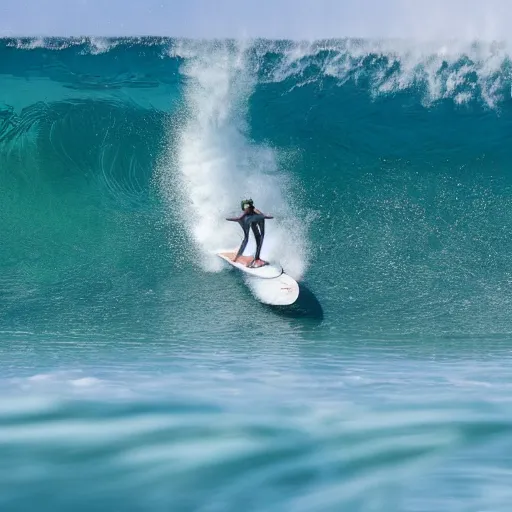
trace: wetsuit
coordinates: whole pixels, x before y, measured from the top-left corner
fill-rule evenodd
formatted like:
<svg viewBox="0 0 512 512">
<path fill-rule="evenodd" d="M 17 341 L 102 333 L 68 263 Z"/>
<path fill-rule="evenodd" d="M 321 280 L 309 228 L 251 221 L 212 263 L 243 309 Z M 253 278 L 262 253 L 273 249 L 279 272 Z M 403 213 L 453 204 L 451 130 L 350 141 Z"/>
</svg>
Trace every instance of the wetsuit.
<svg viewBox="0 0 512 512">
<path fill-rule="evenodd" d="M 265 233 L 265 216 L 262 214 L 246 214 L 238 221 L 244 232 L 244 238 L 237 254 L 236 258 L 242 255 L 248 242 L 250 231 L 252 229 L 256 242 L 256 251 L 254 260 L 259 260 L 263 241 Z"/>
</svg>

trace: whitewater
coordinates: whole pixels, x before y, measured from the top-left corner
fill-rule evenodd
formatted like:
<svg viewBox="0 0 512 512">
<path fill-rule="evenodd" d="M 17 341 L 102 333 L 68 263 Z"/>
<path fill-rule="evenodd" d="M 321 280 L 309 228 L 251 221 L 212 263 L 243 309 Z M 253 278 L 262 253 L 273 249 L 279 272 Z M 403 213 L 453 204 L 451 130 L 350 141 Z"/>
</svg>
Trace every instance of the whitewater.
<svg viewBox="0 0 512 512">
<path fill-rule="evenodd" d="M 202 40 L 155 37 L 109 38 L 10 38 L 0 39 L 0 510 L 249 511 L 508 511 L 512 494 L 511 430 L 512 238 L 511 52 L 508 42 L 350 38 L 303 41 L 256 39 Z M 298 302 L 289 308 L 263 305 L 261 289 L 216 258 L 215 251 L 238 246 L 242 231 L 224 218 L 238 214 L 241 199 L 248 197 L 270 215 L 262 257 L 278 261 L 302 286 Z"/>
</svg>

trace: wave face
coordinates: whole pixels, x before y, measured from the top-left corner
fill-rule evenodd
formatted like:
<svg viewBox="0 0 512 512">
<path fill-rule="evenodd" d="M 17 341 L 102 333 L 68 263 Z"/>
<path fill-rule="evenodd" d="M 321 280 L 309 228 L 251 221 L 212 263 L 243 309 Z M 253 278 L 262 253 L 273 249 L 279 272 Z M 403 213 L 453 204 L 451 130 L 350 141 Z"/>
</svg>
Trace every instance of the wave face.
<svg viewBox="0 0 512 512">
<path fill-rule="evenodd" d="M 511 462 L 502 456 L 510 448 L 509 337 L 512 331 L 512 144 L 511 61 L 508 46 L 497 43 L 416 43 L 396 40 L 256 41 L 198 41 L 157 38 L 101 39 L 0 39 L 0 395 L 0 478 L 9 491 L 0 493 L 1 510 L 29 510 L 37 499 L 39 510 L 67 510 L 77 505 L 96 510 L 423 510 L 509 510 Z M 263 257 L 276 259 L 303 284 L 300 302 L 288 311 L 265 308 L 250 294 L 259 295 L 211 254 L 240 244 L 239 227 L 223 219 L 236 214 L 245 196 L 276 218 L 268 222 Z"/>
<path fill-rule="evenodd" d="M 35 318 L 19 314 L 23 297 L 45 310 L 57 295 L 73 317 L 78 311 L 67 299 L 69 294 L 90 295 L 93 281 L 98 292 L 83 307 L 126 300 L 126 289 L 117 293 L 129 273 L 139 284 L 125 284 L 131 290 L 153 290 L 173 266 L 217 272 L 223 267 L 211 253 L 238 245 L 241 234 L 223 218 L 236 213 L 241 197 L 253 196 L 260 208 L 277 216 L 269 228 L 263 256 L 279 258 L 294 277 L 310 279 L 327 307 L 344 312 L 343 328 L 372 330 L 361 314 L 388 330 L 403 332 L 511 332 L 508 310 L 511 265 L 509 149 L 510 61 L 505 47 L 475 43 L 453 47 L 358 40 L 301 43 L 256 41 L 251 43 L 186 41 L 158 39 L 70 40 L 6 40 L 2 41 L 0 70 L 4 95 L 1 109 L 2 191 L 6 220 L 2 227 L 4 280 L 10 323 L 30 324 Z M 201 279 L 190 269 L 187 287 L 192 295 Z M 171 289 L 177 282 L 167 275 Z"/>
</svg>

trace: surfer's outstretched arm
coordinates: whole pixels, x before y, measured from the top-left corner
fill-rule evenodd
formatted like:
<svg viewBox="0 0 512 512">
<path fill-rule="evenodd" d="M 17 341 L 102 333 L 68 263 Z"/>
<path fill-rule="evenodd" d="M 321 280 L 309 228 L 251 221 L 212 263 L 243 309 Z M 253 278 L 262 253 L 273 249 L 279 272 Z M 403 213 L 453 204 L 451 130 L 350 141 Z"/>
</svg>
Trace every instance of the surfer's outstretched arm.
<svg viewBox="0 0 512 512">
<path fill-rule="evenodd" d="M 275 217 L 267 215 L 263 213 L 259 210 L 255 208 L 254 210 L 256 214 L 261 215 L 266 219 L 272 219 Z"/>
<path fill-rule="evenodd" d="M 245 215 L 245 211 L 243 214 L 238 217 L 234 217 L 226 218 L 227 222 L 228 221 L 238 222 L 242 220 L 246 214 Z"/>
</svg>

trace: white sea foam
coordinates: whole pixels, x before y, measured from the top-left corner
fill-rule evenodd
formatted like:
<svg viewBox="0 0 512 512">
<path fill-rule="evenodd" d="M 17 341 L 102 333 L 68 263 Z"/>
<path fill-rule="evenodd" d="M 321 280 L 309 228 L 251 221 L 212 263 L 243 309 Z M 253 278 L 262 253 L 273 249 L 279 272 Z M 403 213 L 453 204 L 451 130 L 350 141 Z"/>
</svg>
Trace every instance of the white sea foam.
<svg viewBox="0 0 512 512">
<path fill-rule="evenodd" d="M 239 214 L 241 198 L 251 197 L 262 211 L 274 215 L 275 219 L 267 221 L 267 230 L 262 257 L 272 260 L 279 260 L 291 275 L 300 279 L 307 265 L 307 245 L 304 219 L 300 218 L 301 213 L 291 207 L 293 203 L 286 172 L 278 166 L 275 151 L 271 148 L 253 143 L 248 136 L 247 121 L 248 101 L 256 80 L 254 69 L 248 61 L 246 47 L 225 42 L 201 43 L 184 41 L 173 50 L 174 54 L 186 59 L 182 71 L 187 80 L 185 95 L 186 118 L 178 130 L 178 143 L 170 149 L 177 172 L 172 180 L 168 178 L 174 170 L 168 169 L 162 182 L 166 196 L 175 200 L 177 194 L 171 190 L 179 182 L 180 215 L 196 248 L 203 255 L 199 262 L 206 271 L 219 271 L 224 263 L 213 254 L 222 249 L 238 247 L 242 233 L 237 224 L 228 222 L 224 218 Z M 247 252 L 254 251 L 254 242 L 248 245 Z"/>
</svg>

